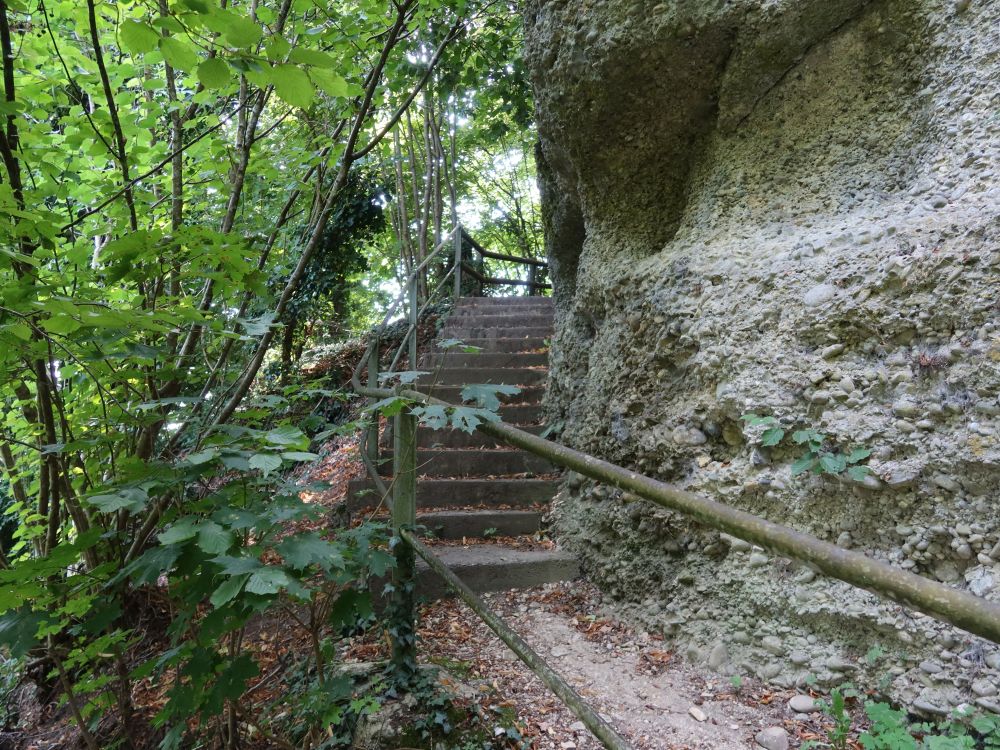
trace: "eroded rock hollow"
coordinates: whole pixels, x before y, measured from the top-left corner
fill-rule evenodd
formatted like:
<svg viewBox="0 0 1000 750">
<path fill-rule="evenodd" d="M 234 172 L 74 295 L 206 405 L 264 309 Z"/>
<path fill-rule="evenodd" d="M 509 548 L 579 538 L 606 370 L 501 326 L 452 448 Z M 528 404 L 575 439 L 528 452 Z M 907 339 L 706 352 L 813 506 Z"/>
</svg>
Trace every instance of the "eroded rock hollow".
<svg viewBox="0 0 1000 750">
<path fill-rule="evenodd" d="M 987 598 L 1000 599 L 1000 29 L 1000 1 L 985 0 L 528 0 L 526 11 L 527 52 L 536 90 L 544 205 L 558 311 L 549 409 L 568 444 Z M 557 529 L 597 583 L 634 616 L 678 639 L 689 657 L 726 673 L 750 673 L 784 686 L 865 682 L 927 713 L 943 713 L 963 703 L 999 712 L 1000 650 L 981 640 L 642 502 L 628 502 L 616 491 L 570 475 L 556 506 Z M 809 445 L 794 443 L 794 431 L 821 433 L 827 472 L 792 474 Z M 775 445 L 743 416 L 773 416 L 786 435 Z M 856 451 L 869 473 L 852 475 L 838 463 Z"/>
</svg>

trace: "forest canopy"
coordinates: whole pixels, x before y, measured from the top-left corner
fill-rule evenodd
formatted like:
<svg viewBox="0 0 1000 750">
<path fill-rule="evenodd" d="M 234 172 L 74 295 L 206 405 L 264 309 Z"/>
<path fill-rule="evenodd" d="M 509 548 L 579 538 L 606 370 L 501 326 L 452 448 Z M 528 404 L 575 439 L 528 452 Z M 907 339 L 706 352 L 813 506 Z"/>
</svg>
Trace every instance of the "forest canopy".
<svg viewBox="0 0 1000 750">
<path fill-rule="evenodd" d="M 235 748 L 249 721 L 242 696 L 260 668 L 241 641 L 250 618 L 294 599 L 309 612 L 299 623 L 315 642 L 300 724 L 267 728 L 287 744 L 336 737 L 354 693 L 331 678 L 324 638 L 371 616 L 366 580 L 389 566 L 384 528 L 369 523 L 332 536 L 288 529 L 314 515 L 286 470 L 315 458 L 315 441 L 344 426 L 317 421 L 314 404 L 344 399 L 335 382 L 293 386 L 295 361 L 310 344 L 357 335 L 381 316 L 387 296 L 459 220 L 502 253 L 541 254 L 534 179 L 532 107 L 520 51 L 520 20 L 514 3 L 476 0 L 221 0 L 0 0 L 3 88 L 0 140 L 0 390 L 0 458 L 0 660 L 64 702 L 88 748 L 127 746 L 152 732 L 163 747 L 193 747 L 211 737 Z M 155 710 L 136 703 L 136 685 L 149 679 L 170 687 Z"/>
</svg>

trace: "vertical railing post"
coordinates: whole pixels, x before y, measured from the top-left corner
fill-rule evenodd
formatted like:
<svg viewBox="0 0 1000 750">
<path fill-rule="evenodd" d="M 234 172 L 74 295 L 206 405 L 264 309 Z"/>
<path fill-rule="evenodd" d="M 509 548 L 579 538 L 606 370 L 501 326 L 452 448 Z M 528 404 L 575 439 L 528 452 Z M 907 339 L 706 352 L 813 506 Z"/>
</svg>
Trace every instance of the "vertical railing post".
<svg viewBox="0 0 1000 750">
<path fill-rule="evenodd" d="M 413 548 L 398 534 L 400 527 L 412 529 L 416 522 L 416 436 L 417 418 L 406 409 L 396 415 L 394 426 L 392 523 L 395 543 L 394 551 L 395 563 L 392 579 L 394 589 L 392 606 L 394 631 L 392 660 L 397 681 L 405 686 L 410 684 L 416 673 L 415 554 Z"/>
<path fill-rule="evenodd" d="M 535 296 L 537 293 L 536 289 L 537 275 L 536 266 L 533 264 L 528 264 L 529 271 L 528 272 L 528 280 L 529 284 L 528 291 L 529 296 Z"/>
<path fill-rule="evenodd" d="M 454 282 L 454 296 L 456 303 L 461 296 L 462 282 L 462 233 L 461 226 L 456 223 L 453 233 L 454 249 L 454 267 L 455 271 Z"/>
<path fill-rule="evenodd" d="M 366 450 L 368 458 L 373 466 L 378 466 L 379 454 L 379 414 L 376 410 L 372 416 L 372 422 L 368 429 L 366 441 Z M 378 377 L 379 371 L 379 362 L 380 340 L 378 328 L 372 335 L 372 347 L 368 362 L 368 376 L 367 381 L 368 387 L 374 389 L 379 387 Z"/>
<path fill-rule="evenodd" d="M 409 292 L 409 310 L 410 328 L 409 349 L 409 370 L 417 370 L 418 306 L 417 283 L 417 274 L 414 274 L 410 281 Z"/>
</svg>

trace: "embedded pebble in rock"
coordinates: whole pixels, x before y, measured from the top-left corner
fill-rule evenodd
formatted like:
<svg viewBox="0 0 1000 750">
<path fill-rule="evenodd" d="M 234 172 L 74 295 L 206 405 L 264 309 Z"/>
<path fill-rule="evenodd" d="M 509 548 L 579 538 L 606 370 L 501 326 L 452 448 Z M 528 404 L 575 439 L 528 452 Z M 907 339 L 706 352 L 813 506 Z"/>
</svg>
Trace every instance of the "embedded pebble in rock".
<svg viewBox="0 0 1000 750">
<path fill-rule="evenodd" d="M 810 713 L 815 710 L 815 702 L 813 698 L 807 695 L 796 695 L 791 698 L 789 702 L 789 706 L 792 711 L 796 713 Z"/>
<path fill-rule="evenodd" d="M 755 740 L 758 745 L 766 750 L 788 750 L 789 746 L 789 737 L 787 731 L 781 727 L 770 727 L 760 732 L 755 736 Z"/>
<path fill-rule="evenodd" d="M 996 81 L 1000 79 L 1000 2 L 960 0 L 729 0 L 725 3 L 525 0 L 525 59 L 534 83 L 546 244 L 557 312 L 545 406 L 547 422 L 561 425 L 560 441 L 737 510 L 765 518 L 975 596 L 1000 601 L 1000 324 L 995 301 L 1000 255 L 1000 122 L 995 118 Z M 670 648 L 722 671 L 727 664 L 793 690 L 814 674 L 825 689 L 848 680 L 859 687 L 885 690 L 891 702 L 949 712 L 962 703 L 999 700 L 984 692 L 997 683 L 1000 661 L 996 647 L 781 556 L 720 535 L 674 511 L 621 502 L 620 494 L 577 476 L 566 481 L 551 510 L 554 534 L 608 596 L 607 606 L 672 639 Z M 791 474 L 801 449 L 793 434 L 816 429 L 832 451 L 863 449 L 867 476 Z M 775 419 L 785 434 L 778 445 L 763 445 L 766 426 L 742 418 L 751 413 Z M 883 648 L 879 659 L 862 659 L 875 642 Z"/>
</svg>

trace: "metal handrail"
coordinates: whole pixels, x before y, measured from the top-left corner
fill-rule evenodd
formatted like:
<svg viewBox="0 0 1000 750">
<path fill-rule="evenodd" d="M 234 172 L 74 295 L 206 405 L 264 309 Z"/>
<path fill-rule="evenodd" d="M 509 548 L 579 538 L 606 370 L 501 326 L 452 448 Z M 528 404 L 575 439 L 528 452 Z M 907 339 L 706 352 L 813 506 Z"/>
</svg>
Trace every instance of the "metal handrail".
<svg viewBox="0 0 1000 750">
<path fill-rule="evenodd" d="M 882 596 L 1000 645 L 1000 604 L 919 576 L 856 551 L 842 548 L 808 534 L 767 520 L 716 501 L 710 500 L 585 453 L 537 436 L 500 422 L 481 422 L 476 429 L 513 446 L 543 457 L 556 464 L 686 515 L 733 536 L 812 564 L 822 573 Z M 358 394 L 380 398 L 397 395 L 422 403 L 455 408 L 452 404 L 411 389 L 386 390 L 365 388 L 358 382 L 352 382 Z"/>
</svg>

